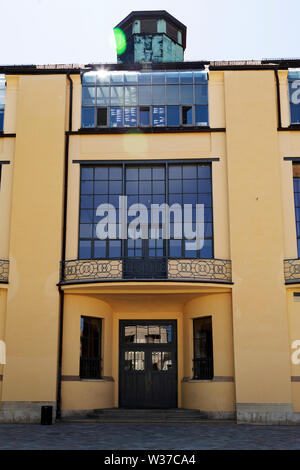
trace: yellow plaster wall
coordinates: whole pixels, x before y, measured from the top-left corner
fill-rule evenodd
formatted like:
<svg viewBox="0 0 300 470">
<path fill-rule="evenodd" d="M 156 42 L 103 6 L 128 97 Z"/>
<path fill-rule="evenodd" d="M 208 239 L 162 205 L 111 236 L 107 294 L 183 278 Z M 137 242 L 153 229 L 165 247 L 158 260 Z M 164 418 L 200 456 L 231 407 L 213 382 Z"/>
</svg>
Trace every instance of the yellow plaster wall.
<svg viewBox="0 0 300 470">
<path fill-rule="evenodd" d="M 10 249 L 10 281 L 7 308 L 6 335 L 7 349 L 7 363 L 4 375 L 2 401 L 55 401 L 56 395 L 59 296 L 56 284 L 59 279 L 59 264 L 61 253 L 63 190 L 66 96 L 66 76 L 19 76 L 17 108 L 15 156 L 13 179 Z"/>
<path fill-rule="evenodd" d="M 287 404 L 291 403 L 291 394 L 289 348 L 285 289 L 283 275 L 284 245 L 280 164 L 280 156 L 277 138 L 276 92 L 274 71 L 225 71 L 225 82 L 227 143 L 230 230 L 231 256 L 233 269 L 233 315 L 236 397 L 237 403 L 274 403 Z"/>
</svg>

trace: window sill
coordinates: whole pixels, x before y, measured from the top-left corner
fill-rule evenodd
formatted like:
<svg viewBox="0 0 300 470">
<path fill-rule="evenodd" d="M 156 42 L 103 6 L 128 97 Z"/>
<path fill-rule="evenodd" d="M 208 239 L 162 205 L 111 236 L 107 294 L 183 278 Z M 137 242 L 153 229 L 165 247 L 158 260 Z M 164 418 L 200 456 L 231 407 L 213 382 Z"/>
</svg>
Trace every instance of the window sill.
<svg viewBox="0 0 300 470">
<path fill-rule="evenodd" d="M 208 126 L 192 126 L 190 127 L 145 127 L 135 128 L 131 127 L 109 128 L 81 128 L 77 131 L 71 131 L 67 134 L 72 135 L 80 135 L 115 134 L 130 134 L 153 133 L 197 133 L 220 132 L 224 132 L 227 130 L 224 128 L 211 128 Z"/>
<path fill-rule="evenodd" d="M 114 381 L 113 377 L 104 377 L 97 379 L 81 378 L 80 376 L 79 381 L 82 382 L 114 382 Z"/>
</svg>

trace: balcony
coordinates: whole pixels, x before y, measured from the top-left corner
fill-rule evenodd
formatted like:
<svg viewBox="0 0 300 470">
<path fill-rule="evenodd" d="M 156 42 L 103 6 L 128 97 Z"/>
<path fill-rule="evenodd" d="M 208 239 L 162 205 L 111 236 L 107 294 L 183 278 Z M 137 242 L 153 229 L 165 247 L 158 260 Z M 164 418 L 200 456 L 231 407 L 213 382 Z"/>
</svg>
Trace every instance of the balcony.
<svg viewBox="0 0 300 470">
<path fill-rule="evenodd" d="M 107 281 L 133 281 L 138 280 L 142 281 L 157 280 L 200 282 L 219 283 L 232 283 L 231 261 L 218 259 L 185 259 L 151 258 L 126 258 L 118 260 L 97 259 L 93 260 L 68 260 L 61 263 L 61 284 L 85 283 Z"/>
<path fill-rule="evenodd" d="M 0 260 L 0 283 L 8 283 L 9 269 L 9 261 L 7 260 Z"/>
<path fill-rule="evenodd" d="M 299 283 L 300 283 L 300 259 L 287 259 L 285 260 L 284 261 L 284 275 L 286 284 Z"/>
</svg>

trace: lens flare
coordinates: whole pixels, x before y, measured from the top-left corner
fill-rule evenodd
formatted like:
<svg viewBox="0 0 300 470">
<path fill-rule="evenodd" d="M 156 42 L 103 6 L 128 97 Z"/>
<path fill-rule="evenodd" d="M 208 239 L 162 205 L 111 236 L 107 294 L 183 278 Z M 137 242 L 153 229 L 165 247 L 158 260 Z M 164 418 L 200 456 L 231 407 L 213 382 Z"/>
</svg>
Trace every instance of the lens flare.
<svg viewBox="0 0 300 470">
<path fill-rule="evenodd" d="M 123 31 L 119 28 L 114 28 L 114 34 L 116 46 L 117 54 L 120 55 L 124 53 L 127 47 L 127 44 L 126 37 Z"/>
</svg>

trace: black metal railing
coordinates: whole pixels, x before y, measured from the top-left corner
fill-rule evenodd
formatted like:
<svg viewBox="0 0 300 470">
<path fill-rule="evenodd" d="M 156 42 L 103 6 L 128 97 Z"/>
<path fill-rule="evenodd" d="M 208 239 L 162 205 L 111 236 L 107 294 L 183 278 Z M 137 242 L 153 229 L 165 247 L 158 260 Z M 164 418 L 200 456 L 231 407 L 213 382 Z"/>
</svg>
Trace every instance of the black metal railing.
<svg viewBox="0 0 300 470">
<path fill-rule="evenodd" d="M 101 359 L 99 358 L 81 357 L 80 360 L 80 378 L 91 379 L 100 379 L 101 377 Z"/>
<path fill-rule="evenodd" d="M 0 260 L 0 282 L 4 283 L 8 283 L 9 269 L 9 261 L 7 260 Z"/>
<path fill-rule="evenodd" d="M 214 376 L 213 363 L 213 358 L 197 358 L 193 360 L 193 379 L 198 380 L 212 380 Z"/>
<path fill-rule="evenodd" d="M 162 257 L 158 258 L 143 257 L 139 258 L 106 259 L 84 260 L 68 260 L 61 263 L 61 283 L 68 284 L 82 282 L 84 283 L 89 282 L 132 280 L 160 280 L 189 281 L 227 283 L 231 283 L 231 261 L 218 259 L 178 259 Z"/>
<path fill-rule="evenodd" d="M 285 282 L 288 283 L 300 282 L 300 259 L 287 259 L 285 260 L 284 261 L 284 272 Z"/>
</svg>

